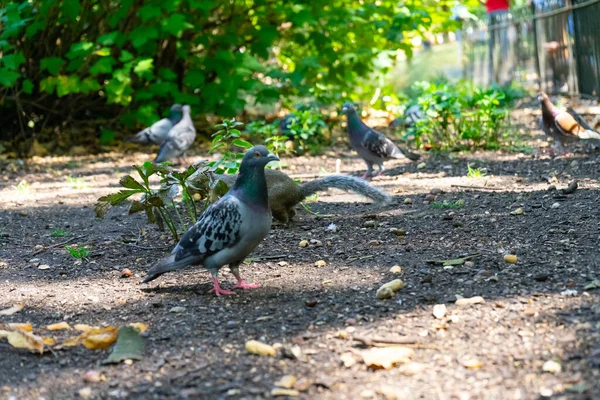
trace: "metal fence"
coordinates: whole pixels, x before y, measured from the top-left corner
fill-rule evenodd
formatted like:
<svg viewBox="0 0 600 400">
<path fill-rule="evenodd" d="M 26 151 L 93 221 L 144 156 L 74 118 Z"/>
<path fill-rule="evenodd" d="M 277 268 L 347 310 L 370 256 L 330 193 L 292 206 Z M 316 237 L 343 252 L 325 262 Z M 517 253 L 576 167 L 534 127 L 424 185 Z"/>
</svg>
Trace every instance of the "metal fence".
<svg viewBox="0 0 600 400">
<path fill-rule="evenodd" d="M 551 93 L 576 93 L 596 97 L 600 96 L 600 0 L 534 0 L 530 6 L 488 16 L 488 21 L 466 24 L 463 29 L 463 54 L 464 76 L 480 84 L 503 84 L 514 81 L 529 87 L 535 87 Z"/>
</svg>

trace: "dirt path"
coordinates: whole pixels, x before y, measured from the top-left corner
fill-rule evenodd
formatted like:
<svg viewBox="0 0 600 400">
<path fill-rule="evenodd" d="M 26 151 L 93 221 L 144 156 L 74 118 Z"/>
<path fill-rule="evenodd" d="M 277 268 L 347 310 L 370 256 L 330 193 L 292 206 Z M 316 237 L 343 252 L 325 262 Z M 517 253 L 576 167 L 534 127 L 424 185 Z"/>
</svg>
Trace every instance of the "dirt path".
<svg viewBox="0 0 600 400">
<path fill-rule="evenodd" d="M 600 278 L 600 159 L 595 155 L 557 160 L 534 160 L 531 156 L 491 154 L 428 158 L 422 170 L 413 163 L 388 163 L 388 176 L 373 182 L 393 194 L 395 203 L 378 211 L 358 197 L 333 190 L 320 196 L 310 209 L 326 216 L 318 217 L 301 210 L 293 227 L 275 226 L 253 256 L 283 256 L 242 266 L 246 279 L 263 284 L 263 288 L 220 299 L 209 293 L 209 273 L 197 269 L 166 275 L 150 285 L 138 285 L 148 268 L 173 246 L 157 229 L 145 225 L 143 216 L 128 217 L 124 206 L 111 211 L 104 221 L 94 219 L 93 204 L 97 197 L 115 190 L 118 177 L 144 156 L 115 154 L 79 159 L 45 159 L 44 163 L 6 172 L 0 187 L 0 310 L 22 302 L 27 307 L 12 316 L 0 316 L 0 322 L 30 322 L 36 327 L 58 322 L 121 326 L 133 322 L 148 322 L 146 357 L 142 361 L 110 366 L 101 365 L 109 351 L 90 351 L 82 346 L 40 355 L 13 348 L 0 340 L 0 399 L 49 399 L 86 398 L 100 399 L 271 398 L 275 382 L 285 375 L 295 375 L 300 399 L 364 399 L 379 398 L 418 399 L 600 399 L 600 289 L 585 291 L 584 286 Z M 362 347 L 351 338 L 401 338 L 406 336 L 417 339 L 410 365 L 371 371 L 361 360 Z M 294 159 L 289 172 L 304 178 L 335 170 L 335 153 L 326 157 Z M 252 338 L 278 347 L 275 358 L 248 354 L 243 345 Z M 375 294 L 380 285 L 398 277 L 406 284 L 391 300 L 377 300 Z M 87 260 L 75 260 L 60 244 L 69 239 L 92 250 Z M 466 264 L 446 267 L 425 262 L 434 259 L 451 259 L 474 252 L 481 255 Z M 362 173 L 362 162 L 341 153 L 343 173 Z M 551 178 L 559 190 L 577 177 L 580 189 L 569 195 L 547 190 Z M 486 302 L 466 307 L 455 305 L 457 297 L 482 296 Z M 467 178 L 467 164 L 488 169 L 486 178 Z M 88 370 L 98 370 L 106 380 L 91 384 L 82 378 Z M 434 187 L 443 190 L 433 205 L 422 202 Z M 124 245 L 120 239 L 124 236 L 141 237 L 138 248 Z M 431 315 L 435 304 L 445 304 L 447 312 L 440 320 Z M 321 241 L 322 246 L 298 247 L 302 239 Z M 220 274 L 227 287 L 234 281 L 225 267 Z M 516 265 L 502 261 L 508 251 L 518 256 Z M 121 279 L 121 269 L 130 268 L 136 276 Z M 399 239 L 390 228 L 404 229 L 407 234 Z M 402 267 L 399 275 L 389 272 L 393 265 Z M 67 231 L 69 236 L 55 237 L 57 230 Z M 327 266 L 315 267 L 316 260 L 326 260 Z M 83 177 L 67 183 L 67 175 Z M 523 215 L 510 215 L 520 207 Z M 560 371 L 544 372 L 559 365 Z M 338 231 L 327 230 L 334 223 Z"/>
</svg>

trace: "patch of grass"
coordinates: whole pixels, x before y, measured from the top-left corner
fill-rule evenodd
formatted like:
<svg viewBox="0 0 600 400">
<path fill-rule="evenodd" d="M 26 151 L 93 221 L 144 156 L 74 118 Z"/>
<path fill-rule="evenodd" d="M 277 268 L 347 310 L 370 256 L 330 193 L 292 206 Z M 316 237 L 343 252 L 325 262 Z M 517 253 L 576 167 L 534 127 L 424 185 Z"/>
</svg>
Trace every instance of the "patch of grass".
<svg viewBox="0 0 600 400">
<path fill-rule="evenodd" d="M 67 246 L 65 248 L 74 258 L 81 259 L 85 258 L 90 254 L 90 250 L 86 249 L 82 246 L 78 248 L 74 246 L 73 247 Z"/>
<path fill-rule="evenodd" d="M 54 237 L 62 237 L 66 236 L 70 234 L 70 232 L 60 229 L 56 229 L 52 231 L 51 235 Z"/>
<path fill-rule="evenodd" d="M 30 184 L 25 180 L 21 180 L 17 186 L 16 185 L 16 189 L 19 193 L 24 194 L 28 194 L 30 190 Z"/>
<path fill-rule="evenodd" d="M 469 163 L 468 166 L 468 170 L 467 177 L 470 178 L 477 178 L 485 176 L 487 172 L 486 168 L 472 168 Z"/>
<path fill-rule="evenodd" d="M 445 202 L 441 203 L 439 202 L 433 202 L 429 204 L 431 208 L 448 209 L 453 209 L 460 208 L 464 206 L 464 201 L 458 200 L 456 201 L 451 203 Z"/>
<path fill-rule="evenodd" d="M 74 177 L 70 175 L 69 175 L 66 180 L 67 182 L 73 189 L 80 190 L 86 189 L 90 187 L 89 183 L 86 182 L 83 178 L 79 177 Z"/>
</svg>

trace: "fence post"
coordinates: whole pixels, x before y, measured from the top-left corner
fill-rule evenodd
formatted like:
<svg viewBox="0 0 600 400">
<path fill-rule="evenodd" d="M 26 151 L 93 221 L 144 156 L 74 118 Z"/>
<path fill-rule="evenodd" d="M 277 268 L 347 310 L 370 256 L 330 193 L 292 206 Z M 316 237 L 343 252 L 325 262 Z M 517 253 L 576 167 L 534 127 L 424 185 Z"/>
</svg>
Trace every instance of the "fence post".
<svg viewBox="0 0 600 400">
<path fill-rule="evenodd" d="M 574 93 L 579 93 L 578 86 L 578 70 L 577 59 L 572 41 L 576 40 L 575 39 L 575 20 L 572 5 L 572 0 L 566 0 L 565 4 L 567 11 L 567 48 L 571 61 L 569 67 L 569 79 L 572 83 L 572 88 L 570 83 L 569 86 L 569 92 Z M 573 34 L 569 33 L 569 26 L 572 22 Z"/>
<path fill-rule="evenodd" d="M 538 90 L 541 91 L 543 90 L 542 86 L 541 77 L 541 70 L 539 58 L 538 37 L 537 30 L 537 26 L 536 9 L 535 2 L 532 1 L 530 5 L 531 10 L 532 14 L 532 24 L 534 43 L 534 53 L 535 65 L 537 77 L 537 82 Z"/>
</svg>

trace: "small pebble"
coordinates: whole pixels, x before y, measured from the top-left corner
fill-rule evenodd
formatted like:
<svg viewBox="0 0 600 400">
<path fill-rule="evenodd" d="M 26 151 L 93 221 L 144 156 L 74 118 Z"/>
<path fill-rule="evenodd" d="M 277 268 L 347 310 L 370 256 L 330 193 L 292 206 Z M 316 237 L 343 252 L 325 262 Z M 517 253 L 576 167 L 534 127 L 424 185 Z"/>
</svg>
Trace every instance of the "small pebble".
<svg viewBox="0 0 600 400">
<path fill-rule="evenodd" d="M 407 205 L 413 204 L 413 202 L 412 198 L 405 198 L 404 200 L 404 204 Z"/>
</svg>

